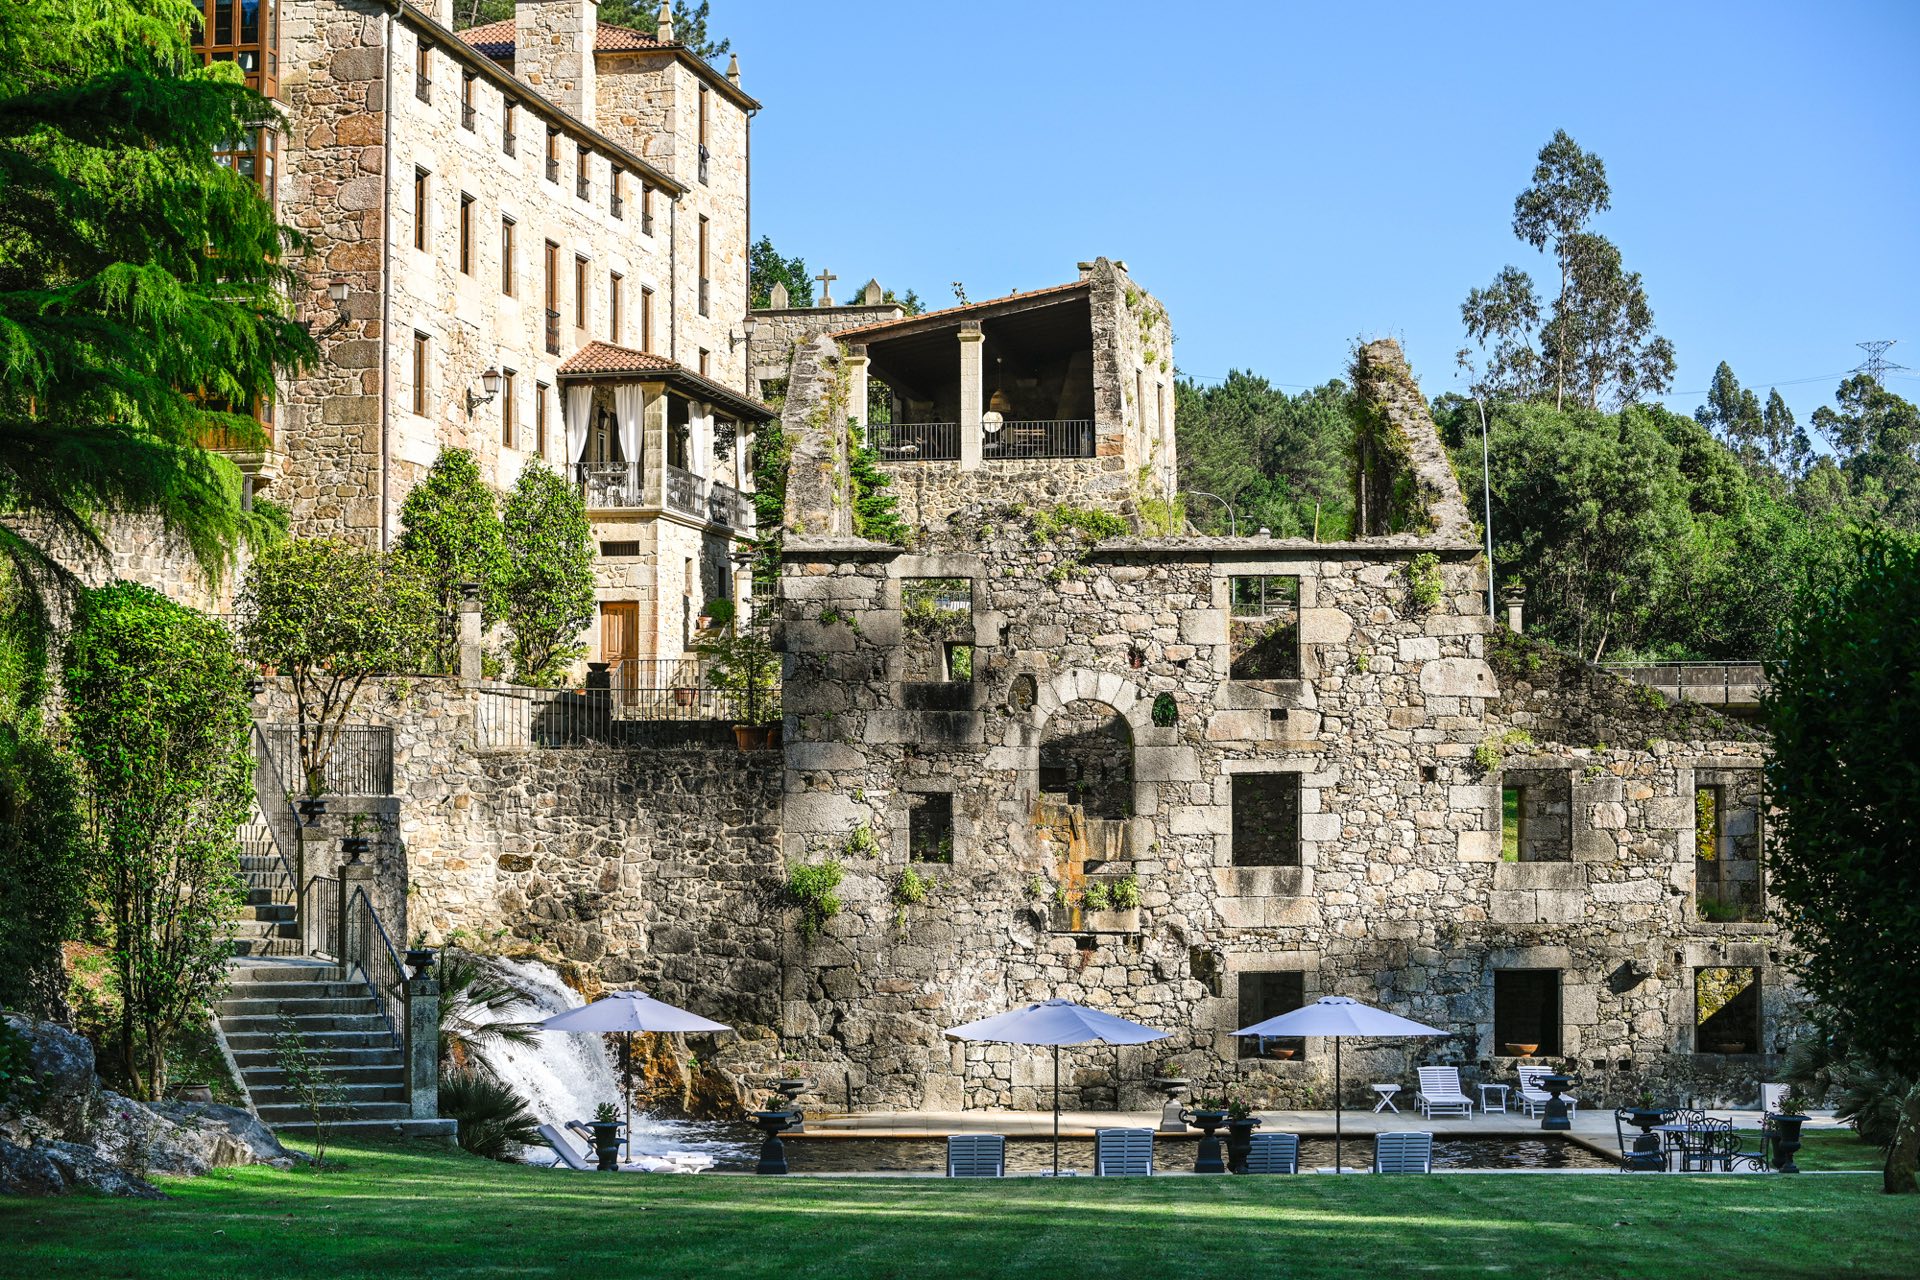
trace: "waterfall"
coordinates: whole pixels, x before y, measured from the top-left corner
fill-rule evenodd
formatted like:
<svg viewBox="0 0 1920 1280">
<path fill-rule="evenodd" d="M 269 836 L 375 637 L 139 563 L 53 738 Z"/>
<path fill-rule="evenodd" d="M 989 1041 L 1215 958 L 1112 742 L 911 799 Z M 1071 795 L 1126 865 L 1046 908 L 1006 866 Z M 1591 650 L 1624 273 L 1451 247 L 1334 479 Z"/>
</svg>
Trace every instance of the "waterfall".
<svg viewBox="0 0 1920 1280">
<path fill-rule="evenodd" d="M 485 1058 L 495 1074 L 528 1101 L 528 1109 L 542 1122 L 560 1126 L 569 1121 L 590 1120 L 602 1102 L 621 1106 L 622 1095 L 611 1036 L 540 1031 L 530 1044 L 499 1043 L 488 1047 Z M 632 1124 L 632 1159 L 680 1158 L 679 1163 L 706 1164 L 684 1158 L 705 1155 L 721 1161 L 739 1159 L 752 1148 L 723 1126 L 705 1122 L 666 1120 L 635 1112 Z M 499 1012 L 497 1021 L 536 1022 L 586 1003 L 579 994 L 566 985 L 553 968 L 539 961 L 481 957 L 480 962 L 530 997 Z M 541 1159 L 542 1148 L 531 1154 Z"/>
</svg>

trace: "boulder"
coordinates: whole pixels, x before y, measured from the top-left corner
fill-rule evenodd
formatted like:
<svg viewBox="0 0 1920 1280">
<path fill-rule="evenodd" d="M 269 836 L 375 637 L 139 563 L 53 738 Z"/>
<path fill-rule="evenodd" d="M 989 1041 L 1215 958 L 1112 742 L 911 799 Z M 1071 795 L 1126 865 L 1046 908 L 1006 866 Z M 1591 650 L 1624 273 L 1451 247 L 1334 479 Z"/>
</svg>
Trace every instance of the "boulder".
<svg viewBox="0 0 1920 1280">
<path fill-rule="evenodd" d="M 37 1196 L 58 1194 L 67 1189 L 66 1180 L 46 1151 L 41 1147 L 21 1146 L 0 1138 L 0 1195 L 24 1195 Z"/>
<path fill-rule="evenodd" d="M 286 1169 L 304 1157 L 287 1149 L 266 1125 L 244 1109 L 220 1104 L 192 1102 L 162 1102 L 148 1108 L 182 1129 L 198 1133 L 208 1143 L 205 1158 L 209 1167 L 264 1163 Z"/>
<path fill-rule="evenodd" d="M 130 1173 L 91 1147 L 69 1142 L 50 1141 L 36 1145 L 32 1150 L 43 1153 L 58 1170 L 66 1185 L 61 1190 L 89 1189 L 105 1195 L 147 1199 L 164 1199 L 163 1194 L 142 1178 Z"/>
<path fill-rule="evenodd" d="M 35 1113 L 53 1133 L 68 1137 L 85 1136 L 96 1109 L 99 1091 L 95 1075 L 95 1058 L 92 1046 L 84 1037 L 56 1024 L 8 1014 L 7 1023 L 25 1038 L 29 1049 L 30 1068 L 38 1088 L 32 1104 Z"/>
</svg>

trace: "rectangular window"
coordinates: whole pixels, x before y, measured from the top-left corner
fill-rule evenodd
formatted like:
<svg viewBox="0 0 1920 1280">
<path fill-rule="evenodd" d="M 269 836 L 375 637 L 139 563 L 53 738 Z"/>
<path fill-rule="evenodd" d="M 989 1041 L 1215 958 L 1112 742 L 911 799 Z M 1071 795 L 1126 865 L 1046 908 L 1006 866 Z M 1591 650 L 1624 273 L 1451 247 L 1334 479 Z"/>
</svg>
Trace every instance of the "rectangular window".
<svg viewBox="0 0 1920 1280">
<path fill-rule="evenodd" d="M 710 351 L 701 347 L 698 351 L 697 372 L 703 377 L 710 377 Z"/>
<path fill-rule="evenodd" d="M 710 225 L 708 217 L 701 215 L 698 224 L 698 312 L 701 316 L 709 316 L 709 231 Z"/>
<path fill-rule="evenodd" d="M 428 222 L 430 187 L 430 174 L 426 169 L 416 166 L 414 178 L 414 248 L 424 252 L 428 246 Z"/>
<path fill-rule="evenodd" d="M 706 184 L 709 180 L 709 116 L 709 87 L 703 83 L 699 88 L 698 99 L 697 175 L 699 183 Z"/>
<path fill-rule="evenodd" d="M 612 217 L 619 220 L 624 218 L 623 183 L 624 172 L 618 167 L 612 167 L 610 171 L 609 186 L 609 211 Z"/>
<path fill-rule="evenodd" d="M 1301 780 L 1299 773 L 1240 773 L 1231 775 L 1231 865 L 1251 867 L 1301 867 L 1300 821 Z"/>
<path fill-rule="evenodd" d="M 574 276 L 575 313 L 574 318 L 574 327 L 580 329 L 587 328 L 588 310 L 588 258 L 576 254 Z"/>
<path fill-rule="evenodd" d="M 1531 862 L 1571 861 L 1572 855 L 1571 806 L 1571 772 L 1566 770 L 1509 770 L 1504 771 L 1501 778 L 1502 858 L 1508 861 Z"/>
<path fill-rule="evenodd" d="M 545 172 L 546 180 L 557 184 L 559 180 L 560 165 L 559 154 L 559 135 L 556 130 L 549 128 L 546 137 Z"/>
<path fill-rule="evenodd" d="M 473 229 L 472 225 L 474 197 L 462 192 L 459 203 L 458 258 L 459 271 L 464 274 L 471 274 L 473 267 Z"/>
<path fill-rule="evenodd" d="M 654 350 L 653 338 L 654 328 L 654 290 L 643 286 L 641 301 L 641 350 L 650 353 Z"/>
<path fill-rule="evenodd" d="M 609 341 L 617 345 L 621 342 L 622 336 L 623 308 L 623 276 L 617 272 L 610 272 L 609 277 L 608 327 L 609 331 Z"/>
<path fill-rule="evenodd" d="M 544 459 L 547 455 L 547 442 L 550 387 L 547 383 L 536 382 L 534 406 L 534 452 Z"/>
<path fill-rule="evenodd" d="M 551 354 L 557 354 L 559 350 L 559 327 L 560 323 L 558 269 L 559 245 L 552 241 L 546 241 L 544 248 L 544 299 L 546 330 L 545 338 L 547 351 Z"/>
<path fill-rule="evenodd" d="M 1559 1057 L 1562 1052 L 1561 1017 L 1561 971 L 1548 969 L 1515 969 L 1494 971 L 1494 1033 L 1492 1051 L 1495 1055 L 1519 1057 Z"/>
<path fill-rule="evenodd" d="M 500 285 L 502 294 L 510 297 L 515 295 L 517 270 L 516 251 L 516 225 L 513 218 L 503 215 L 501 221 L 500 245 L 501 257 L 501 274 Z"/>
<path fill-rule="evenodd" d="M 1296 971 L 1252 971 L 1239 974 L 1238 1026 L 1250 1026 L 1298 1009 L 1305 1005 L 1304 972 Z M 1301 1037 L 1236 1037 L 1240 1057 L 1283 1060 L 1305 1056 L 1305 1040 Z"/>
<path fill-rule="evenodd" d="M 639 541 L 601 541 L 599 545 L 600 555 L 605 558 L 637 557 L 642 553 Z"/>
<path fill-rule="evenodd" d="M 477 77 L 472 71 L 463 74 L 462 89 L 461 116 L 462 127 L 469 131 L 475 131 L 475 84 Z"/>
<path fill-rule="evenodd" d="M 948 793 L 920 793 L 908 795 L 909 856 L 912 861 L 953 863 L 954 830 L 952 796 Z"/>
<path fill-rule="evenodd" d="M 1761 987 L 1758 969 L 1739 967 L 1709 967 L 1695 969 L 1695 1052 L 1723 1054 L 1756 1054 L 1761 1052 Z"/>
<path fill-rule="evenodd" d="M 643 186 L 642 201 L 641 227 L 643 234 L 650 236 L 653 234 L 653 193 L 652 188 Z"/>
<path fill-rule="evenodd" d="M 517 136 L 516 131 L 517 107 L 512 100 L 504 100 L 503 105 L 501 146 L 504 153 L 510 156 L 516 155 Z"/>
<path fill-rule="evenodd" d="M 515 447 L 518 433 L 517 410 L 517 375 L 513 369 L 503 369 L 501 387 L 501 442 L 504 447 Z"/>
<path fill-rule="evenodd" d="M 973 672 L 972 580 L 962 577 L 916 578 L 903 579 L 901 586 L 904 661 L 903 680 L 913 683 L 939 683 L 972 682 Z"/>
<path fill-rule="evenodd" d="M 413 339 L 412 368 L 412 412 L 418 416 L 426 416 L 428 412 L 427 386 L 430 364 L 429 335 L 415 331 Z"/>
<path fill-rule="evenodd" d="M 584 146 L 579 146 L 577 152 L 576 191 L 577 198 L 587 200 L 591 198 L 590 171 L 590 149 Z"/>
<path fill-rule="evenodd" d="M 416 96 L 421 102 L 431 102 L 431 60 L 432 46 L 423 41 L 417 45 L 415 69 L 416 73 L 415 88 Z"/>
<path fill-rule="evenodd" d="M 1296 576 L 1244 576 L 1229 579 L 1230 617 L 1230 678 L 1241 680 L 1291 680 L 1300 678 L 1299 603 L 1300 579 Z"/>
<path fill-rule="evenodd" d="M 1696 770 L 1695 807 L 1695 905 L 1698 918 L 1710 922 L 1764 921 L 1765 913 L 1761 834 L 1765 802 L 1762 771 L 1751 768 Z"/>
</svg>

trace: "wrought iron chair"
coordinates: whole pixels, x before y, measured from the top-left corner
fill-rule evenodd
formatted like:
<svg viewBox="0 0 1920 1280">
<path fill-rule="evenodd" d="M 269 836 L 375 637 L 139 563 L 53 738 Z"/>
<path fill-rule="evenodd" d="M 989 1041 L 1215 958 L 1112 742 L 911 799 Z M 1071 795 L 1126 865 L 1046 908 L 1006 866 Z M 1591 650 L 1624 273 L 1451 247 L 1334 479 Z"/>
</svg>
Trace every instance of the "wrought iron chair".
<svg viewBox="0 0 1920 1280">
<path fill-rule="evenodd" d="M 1709 1118 L 1682 1136 L 1681 1168 L 1683 1172 L 1730 1172 L 1741 1165 L 1754 1172 L 1767 1172 L 1771 1168 L 1762 1152 L 1741 1150 L 1739 1135 L 1734 1132 L 1732 1121 Z"/>
<path fill-rule="evenodd" d="M 1669 1123 L 1693 1127 L 1703 1125 L 1709 1118 L 1704 1111 L 1689 1109 L 1674 1109 L 1669 1116 Z M 1670 1166 L 1681 1153 L 1685 1140 L 1689 1135 L 1683 1132 L 1671 1132 L 1663 1134 L 1664 1144 L 1663 1152 Z"/>
</svg>

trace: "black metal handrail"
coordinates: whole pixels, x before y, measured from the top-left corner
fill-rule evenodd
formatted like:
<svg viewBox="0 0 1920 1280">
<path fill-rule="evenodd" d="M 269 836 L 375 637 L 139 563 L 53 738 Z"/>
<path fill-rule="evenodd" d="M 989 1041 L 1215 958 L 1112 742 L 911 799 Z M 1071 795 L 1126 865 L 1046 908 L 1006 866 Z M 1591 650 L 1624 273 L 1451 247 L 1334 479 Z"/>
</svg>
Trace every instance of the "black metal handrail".
<svg viewBox="0 0 1920 1280">
<path fill-rule="evenodd" d="M 364 979 L 378 1002 L 396 1046 L 403 1045 L 406 1022 L 406 971 L 375 908 L 363 888 L 355 890 L 347 909 L 346 926 L 346 962 L 358 966 Z"/>
<path fill-rule="evenodd" d="M 545 313 L 545 344 L 548 354 L 558 354 L 560 350 L 560 323 L 561 313 L 556 309 L 548 308 Z"/>
<path fill-rule="evenodd" d="M 889 423 L 870 424 L 867 430 L 868 445 L 886 462 L 948 461 L 958 460 L 960 456 L 959 424 L 955 422 Z"/>
<path fill-rule="evenodd" d="M 269 725 L 264 729 L 269 752 L 279 778 L 298 778 L 300 795 L 393 795 L 393 752 L 391 727 L 375 725 L 342 725 L 322 764 L 319 779 L 307 777 L 300 757 L 298 725 Z M 315 727 L 310 733 L 322 732 Z"/>
<path fill-rule="evenodd" d="M 997 431 L 986 435 L 983 444 L 983 456 L 990 458 L 1090 458 L 1095 456 L 1093 420 L 1005 420 Z"/>
<path fill-rule="evenodd" d="M 513 685 L 487 686 L 480 691 L 475 729 L 481 749 L 586 748 L 623 745 L 643 737 L 645 726 L 669 723 L 737 723 L 745 720 L 745 698 L 738 692 L 715 688 L 703 672 L 691 664 L 655 664 L 650 660 L 631 660 L 619 664 L 621 677 L 603 685 L 550 689 Z M 778 689 L 768 692 L 764 703 L 777 709 Z"/>
</svg>

